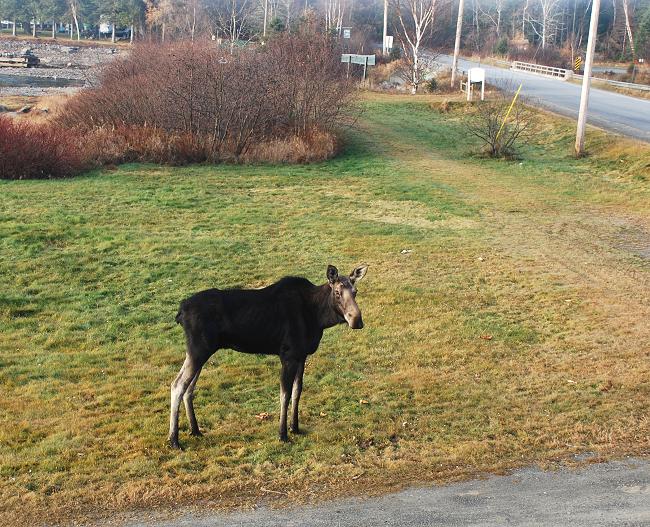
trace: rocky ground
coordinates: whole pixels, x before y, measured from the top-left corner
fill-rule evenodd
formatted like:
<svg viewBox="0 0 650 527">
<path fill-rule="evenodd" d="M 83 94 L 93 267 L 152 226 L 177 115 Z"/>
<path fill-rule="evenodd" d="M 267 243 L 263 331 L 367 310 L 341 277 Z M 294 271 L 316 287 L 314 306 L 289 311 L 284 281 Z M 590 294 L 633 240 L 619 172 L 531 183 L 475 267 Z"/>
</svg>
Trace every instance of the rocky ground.
<svg viewBox="0 0 650 527">
<path fill-rule="evenodd" d="M 34 68 L 0 68 L 0 91 L 5 95 L 21 95 L 30 96 L 70 92 L 95 83 L 102 68 L 111 61 L 128 51 L 118 47 L 96 46 L 78 46 L 48 42 L 21 41 L 7 38 L 0 40 L 0 53 L 21 54 L 28 49 L 39 58 L 40 62 L 39 66 Z M 51 79 L 55 82 L 48 82 L 45 87 L 33 79 Z M 20 80 L 28 77 L 30 81 L 21 82 Z"/>
</svg>

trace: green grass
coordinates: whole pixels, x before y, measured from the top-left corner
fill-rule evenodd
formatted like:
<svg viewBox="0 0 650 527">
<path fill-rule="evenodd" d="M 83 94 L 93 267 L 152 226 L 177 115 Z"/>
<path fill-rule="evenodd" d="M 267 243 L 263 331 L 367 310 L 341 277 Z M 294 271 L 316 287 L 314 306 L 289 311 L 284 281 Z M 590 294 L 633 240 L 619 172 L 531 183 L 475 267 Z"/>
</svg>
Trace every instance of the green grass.
<svg viewBox="0 0 650 527">
<path fill-rule="evenodd" d="M 305 166 L 195 166 L 183 168 L 130 165 L 69 180 L 0 183 L 0 446 L 0 496 L 7 521 L 48 520 L 201 502 L 214 507 L 249 504 L 261 499 L 318 499 L 350 493 L 378 493 L 414 482 L 441 481 L 533 463 L 547 463 L 589 449 L 602 457 L 647 453 L 650 406 L 647 290 L 650 268 L 640 249 L 650 240 L 650 185 L 646 177 L 648 149 L 593 132 L 594 155 L 582 161 L 570 158 L 571 124 L 543 116 L 545 131 L 539 143 L 525 147 L 518 163 L 480 159 L 457 114 L 444 115 L 429 109 L 430 98 L 369 97 L 359 126 L 348 134 L 346 152 L 329 162 Z M 347 272 L 362 261 L 371 265 L 357 297 L 367 326 L 359 333 L 340 327 L 327 331 L 318 352 L 308 361 L 301 415 L 306 432 L 287 445 L 277 442 L 278 359 L 220 351 L 209 361 L 200 380 L 195 405 L 204 438 L 189 438 L 184 414 L 181 418 L 182 453 L 166 449 L 169 387 L 183 360 L 183 335 L 173 320 L 179 301 L 195 291 L 214 286 L 261 286 L 291 273 L 322 283 L 328 262 Z M 268 421 L 254 417 L 264 411 L 272 415 Z"/>
</svg>

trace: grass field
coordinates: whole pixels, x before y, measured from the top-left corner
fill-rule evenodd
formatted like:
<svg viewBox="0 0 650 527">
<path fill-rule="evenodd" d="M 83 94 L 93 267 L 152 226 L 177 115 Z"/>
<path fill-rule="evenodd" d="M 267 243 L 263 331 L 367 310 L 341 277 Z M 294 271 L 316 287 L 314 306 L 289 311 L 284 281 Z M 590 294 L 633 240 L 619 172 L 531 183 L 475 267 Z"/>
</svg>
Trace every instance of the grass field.
<svg viewBox="0 0 650 527">
<path fill-rule="evenodd" d="M 459 115 L 432 111 L 429 97 L 371 96 L 342 156 L 327 163 L 304 166 L 240 166 L 175 168 L 131 165 L 70 180 L 0 182 L 0 523 L 29 525 L 141 509 L 187 505 L 227 507 L 380 493 L 414 483 L 441 482 L 534 463 L 551 464 L 582 452 L 595 452 L 595 460 L 650 451 L 650 148 L 592 131 L 588 140 L 594 155 L 578 161 L 569 156 L 574 128 L 565 120 L 541 117 L 540 143 L 526 147 L 519 162 L 485 160 L 474 155 L 477 145 L 465 135 Z M 182 453 L 166 448 L 169 387 L 183 360 L 183 335 L 173 320 L 179 301 L 194 291 L 213 286 L 263 286 L 286 274 L 298 274 L 322 284 L 328 262 L 347 272 L 360 261 L 371 265 L 357 296 L 366 327 L 356 333 L 342 326 L 328 331 L 319 350 L 307 364 L 300 418 L 307 433 L 284 445 L 277 441 L 278 359 L 219 351 L 204 368 L 195 403 L 204 438 L 189 438 L 185 416 L 181 414 Z"/>
</svg>

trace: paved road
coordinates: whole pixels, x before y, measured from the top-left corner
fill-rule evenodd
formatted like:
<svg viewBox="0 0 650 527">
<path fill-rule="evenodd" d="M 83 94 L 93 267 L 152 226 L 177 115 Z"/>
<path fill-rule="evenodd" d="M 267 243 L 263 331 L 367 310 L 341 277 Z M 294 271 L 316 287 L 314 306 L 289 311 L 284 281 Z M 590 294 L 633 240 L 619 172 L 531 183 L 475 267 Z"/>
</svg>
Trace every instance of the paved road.
<svg viewBox="0 0 650 527">
<path fill-rule="evenodd" d="M 534 469 L 520 470 L 509 476 L 498 476 L 441 487 L 416 488 L 379 498 L 365 499 L 349 499 L 293 510 L 272 510 L 260 508 L 250 512 L 205 515 L 187 514 L 174 520 L 130 522 L 129 527 L 363 527 L 504 526 L 508 525 L 537 527 L 548 526 L 594 527 L 603 526 L 650 526 L 650 460 L 632 459 L 623 461 L 591 465 L 578 470 L 565 469 L 555 472 L 546 472 Z"/>
<path fill-rule="evenodd" d="M 650 142 L 650 100 L 631 97 L 613 92 L 591 88 L 588 123 L 609 130 L 625 135 Z M 486 80 L 494 84 L 507 83 L 516 87 L 523 82 L 522 93 L 534 103 L 544 106 L 563 115 L 576 118 L 578 113 L 581 87 L 577 84 L 529 73 L 510 70 L 487 65 L 482 65 L 486 70 Z M 466 70 L 479 64 L 475 62 L 460 58 L 459 69 Z M 435 60 L 440 63 L 452 65 L 452 56 L 442 55 Z"/>
</svg>

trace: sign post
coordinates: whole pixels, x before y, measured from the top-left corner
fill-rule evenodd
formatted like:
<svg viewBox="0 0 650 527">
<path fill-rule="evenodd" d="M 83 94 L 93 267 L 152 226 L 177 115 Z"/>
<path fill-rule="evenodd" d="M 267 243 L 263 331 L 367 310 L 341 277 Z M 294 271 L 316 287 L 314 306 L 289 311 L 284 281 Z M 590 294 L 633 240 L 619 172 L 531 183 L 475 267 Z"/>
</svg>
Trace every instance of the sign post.
<svg viewBox="0 0 650 527">
<path fill-rule="evenodd" d="M 363 78 L 365 81 L 367 74 L 367 66 L 373 66 L 376 64 L 376 60 L 375 55 L 341 54 L 341 62 L 347 64 L 347 76 L 349 77 L 350 64 L 356 64 L 363 65 L 364 68 L 363 73 Z"/>
<path fill-rule="evenodd" d="M 579 56 L 578 55 L 575 59 L 574 66 L 574 70 L 575 72 L 579 72 L 581 67 L 582 62 L 582 58 Z"/>
</svg>

